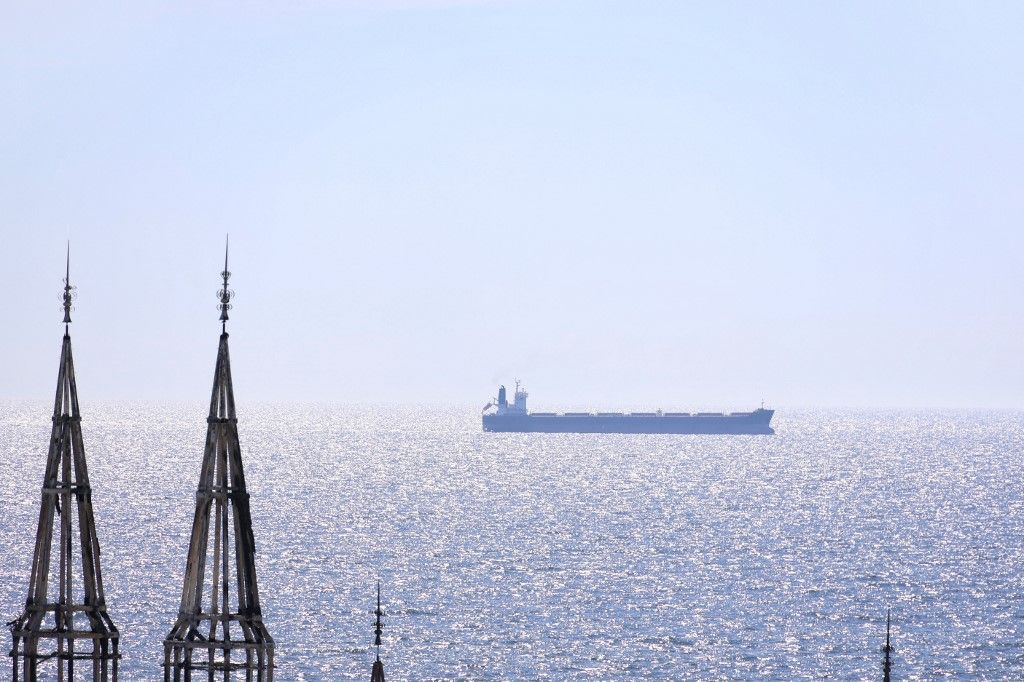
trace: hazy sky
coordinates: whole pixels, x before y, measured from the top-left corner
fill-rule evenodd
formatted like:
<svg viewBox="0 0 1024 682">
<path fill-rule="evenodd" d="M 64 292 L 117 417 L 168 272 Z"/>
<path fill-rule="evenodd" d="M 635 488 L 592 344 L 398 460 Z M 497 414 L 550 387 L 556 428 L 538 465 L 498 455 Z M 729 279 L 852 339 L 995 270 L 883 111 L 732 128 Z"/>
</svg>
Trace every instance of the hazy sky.
<svg viewBox="0 0 1024 682">
<path fill-rule="evenodd" d="M 0 13 L 0 359 L 0 397 L 50 399 L 57 374 L 64 241 L 71 237 L 73 283 L 80 287 L 73 333 L 82 399 L 204 399 L 209 391 L 219 330 L 215 297 L 225 232 L 231 232 L 235 301 L 230 329 L 238 400 L 296 399 L 484 404 L 499 382 L 520 376 L 532 391 L 531 406 L 721 408 L 808 406 L 1024 406 L 1024 54 L 1022 2 L 906 2 L 384 1 L 260 3 L 4 3 Z"/>
</svg>

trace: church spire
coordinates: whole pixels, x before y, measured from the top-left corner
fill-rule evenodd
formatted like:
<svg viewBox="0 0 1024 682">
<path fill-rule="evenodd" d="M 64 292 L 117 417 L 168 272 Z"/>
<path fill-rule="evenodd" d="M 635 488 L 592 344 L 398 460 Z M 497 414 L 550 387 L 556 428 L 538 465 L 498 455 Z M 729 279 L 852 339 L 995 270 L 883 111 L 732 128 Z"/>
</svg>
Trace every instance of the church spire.
<svg viewBox="0 0 1024 682">
<path fill-rule="evenodd" d="M 97 682 L 117 682 L 119 632 L 107 612 L 100 563 L 100 549 L 96 528 L 84 445 L 69 327 L 75 288 L 70 285 L 68 248 L 63 297 L 65 333 L 63 339 L 47 461 L 43 484 L 37 533 L 24 612 L 11 623 L 13 646 L 13 681 L 34 682 L 40 678 L 64 680 L 91 679 Z M 58 556 L 55 562 L 50 561 L 55 549 Z M 82 676 L 76 678 L 76 668 Z"/>
<path fill-rule="evenodd" d="M 195 670 L 212 680 L 222 674 L 225 681 L 235 679 L 233 671 L 244 671 L 246 681 L 273 682 L 274 642 L 263 621 L 256 572 L 255 543 L 238 433 L 226 328 L 232 293 L 227 288 L 228 277 L 226 250 L 223 287 L 218 293 L 222 325 L 211 398 L 206 443 L 202 461 L 179 614 L 164 642 L 165 681 L 192 680 Z"/>
</svg>

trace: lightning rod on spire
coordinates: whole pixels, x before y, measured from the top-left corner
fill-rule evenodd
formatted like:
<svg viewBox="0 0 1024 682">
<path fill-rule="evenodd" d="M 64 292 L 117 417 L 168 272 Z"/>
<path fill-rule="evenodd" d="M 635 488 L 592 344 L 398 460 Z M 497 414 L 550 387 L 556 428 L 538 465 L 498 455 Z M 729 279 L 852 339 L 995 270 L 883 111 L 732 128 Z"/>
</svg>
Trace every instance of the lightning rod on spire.
<svg viewBox="0 0 1024 682">
<path fill-rule="evenodd" d="M 73 308 L 74 290 L 76 288 L 70 285 L 70 243 L 68 240 L 66 248 L 66 274 L 64 280 L 63 305 L 64 313 L 63 323 L 66 325 L 66 334 L 68 331 L 68 325 L 72 322 L 70 314 Z"/>
<path fill-rule="evenodd" d="M 226 234 L 225 249 L 225 260 L 224 269 L 221 274 L 223 280 L 222 287 L 217 293 L 220 302 L 217 308 L 221 311 L 220 320 L 222 323 L 222 333 L 226 333 L 226 322 L 229 318 L 228 312 L 232 307 L 231 300 L 234 296 L 234 292 L 228 287 L 228 284 L 231 273 L 228 269 L 228 258 L 229 236 Z"/>
</svg>

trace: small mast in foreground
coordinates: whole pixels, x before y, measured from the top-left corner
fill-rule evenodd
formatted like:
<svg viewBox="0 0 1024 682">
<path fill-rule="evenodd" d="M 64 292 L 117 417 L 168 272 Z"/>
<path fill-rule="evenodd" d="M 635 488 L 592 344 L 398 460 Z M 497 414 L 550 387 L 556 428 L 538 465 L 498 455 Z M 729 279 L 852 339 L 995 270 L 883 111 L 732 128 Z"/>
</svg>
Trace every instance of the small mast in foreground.
<svg viewBox="0 0 1024 682">
<path fill-rule="evenodd" d="M 891 682 L 891 654 L 893 650 L 890 637 L 891 619 L 891 609 L 887 610 L 886 633 L 886 642 L 883 648 L 884 657 L 883 664 L 883 682 Z"/>
<path fill-rule="evenodd" d="M 384 670 L 382 662 L 380 658 L 380 649 L 382 642 L 381 636 L 384 625 L 382 621 L 383 616 L 385 615 L 381 607 L 381 589 L 380 582 L 378 579 L 377 586 L 377 606 L 375 612 L 376 617 L 375 626 L 375 636 L 374 643 L 376 647 L 376 659 L 372 667 L 371 682 L 385 682 Z"/>
</svg>

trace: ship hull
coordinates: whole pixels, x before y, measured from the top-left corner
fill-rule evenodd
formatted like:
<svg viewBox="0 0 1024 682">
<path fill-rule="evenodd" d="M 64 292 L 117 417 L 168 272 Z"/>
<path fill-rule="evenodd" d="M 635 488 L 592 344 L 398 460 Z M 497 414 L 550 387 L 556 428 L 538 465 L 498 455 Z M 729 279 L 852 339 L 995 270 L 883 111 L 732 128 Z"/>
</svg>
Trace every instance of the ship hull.
<svg viewBox="0 0 1024 682">
<path fill-rule="evenodd" d="M 570 433 L 679 434 L 770 435 L 775 433 L 769 424 L 775 411 L 760 409 L 748 414 L 671 416 L 667 415 L 618 415 L 614 416 L 592 415 L 542 415 L 530 414 L 511 415 L 485 414 L 482 418 L 484 432 Z"/>
</svg>

